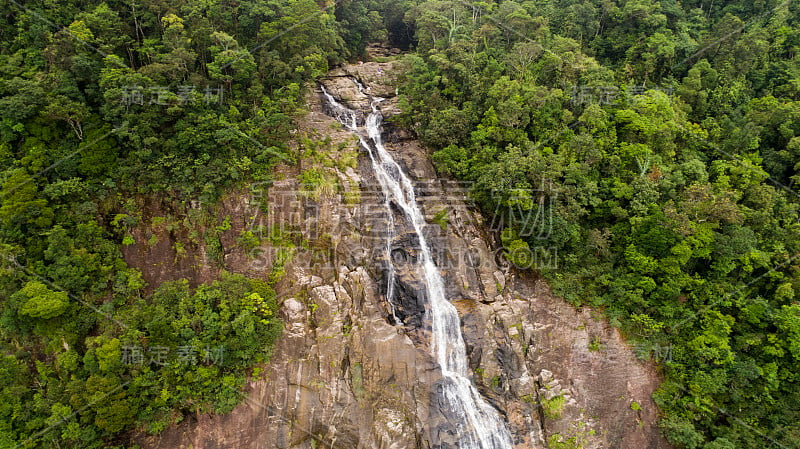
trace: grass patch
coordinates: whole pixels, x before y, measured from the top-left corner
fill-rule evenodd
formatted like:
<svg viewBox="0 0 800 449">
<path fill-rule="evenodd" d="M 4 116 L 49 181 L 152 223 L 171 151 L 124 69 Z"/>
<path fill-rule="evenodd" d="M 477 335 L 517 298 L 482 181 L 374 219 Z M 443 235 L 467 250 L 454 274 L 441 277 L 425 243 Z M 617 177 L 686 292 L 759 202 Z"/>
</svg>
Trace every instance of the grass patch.
<svg viewBox="0 0 800 449">
<path fill-rule="evenodd" d="M 552 419 L 556 419 L 560 418 L 564 408 L 566 401 L 565 397 L 562 395 L 557 395 L 550 399 L 541 399 L 540 403 L 541 403 L 544 413 L 546 417 Z"/>
</svg>

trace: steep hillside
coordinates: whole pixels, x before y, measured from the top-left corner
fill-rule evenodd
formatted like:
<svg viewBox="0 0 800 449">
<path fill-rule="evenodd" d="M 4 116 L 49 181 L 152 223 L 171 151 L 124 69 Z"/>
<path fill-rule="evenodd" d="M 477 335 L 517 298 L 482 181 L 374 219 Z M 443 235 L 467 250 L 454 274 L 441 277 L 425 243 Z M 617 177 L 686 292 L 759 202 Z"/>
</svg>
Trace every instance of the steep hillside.
<svg viewBox="0 0 800 449">
<path fill-rule="evenodd" d="M 441 376 L 429 352 L 429 331 L 425 330 L 421 280 L 412 269 L 403 270 L 415 256 L 415 245 L 408 233 L 393 237 L 392 263 L 399 268 L 396 281 L 398 299 L 395 312 L 404 324 L 395 324 L 391 305 L 386 301 L 386 210 L 368 158 L 349 132 L 325 114 L 319 89 L 307 97 L 309 113 L 299 121 L 297 131 L 305 157 L 297 171 L 289 170 L 266 191 L 270 211 L 255 221 L 303 239 L 282 269 L 286 276 L 275 286 L 286 326 L 268 365 L 248 382 L 245 402 L 228 415 L 202 416 L 140 441 L 150 448 L 223 448 L 227 447 L 302 448 L 428 448 L 442 443 L 450 431 L 437 410 L 437 380 Z M 492 232 L 458 183 L 437 177 L 425 151 L 401 129 L 388 124 L 385 131 L 387 146 L 415 181 L 418 198 L 427 217 L 426 233 L 446 283 L 447 294 L 458 307 L 474 380 L 482 395 L 506 418 L 517 448 L 545 447 L 546 442 L 571 441 L 577 447 L 667 447 L 656 426 L 657 410 L 650 397 L 660 381 L 652 365 L 638 360 L 617 332 L 588 309 L 577 310 L 552 294 L 543 281 L 516 272 L 499 254 Z M 369 91 L 391 96 L 394 73 L 390 64 L 367 63 L 332 72 L 322 85 L 344 102 L 364 110 L 369 105 L 350 78 L 361 80 Z M 227 269 L 267 278 L 274 269 L 273 260 L 245 257 L 235 248 L 225 251 Z M 253 206 L 253 197 L 239 192 L 228 198 L 219 214 L 231 214 L 233 235 L 249 226 L 249 212 L 237 212 L 236 203 Z M 280 253 L 280 245 L 266 244 L 252 254 Z M 309 173 L 319 173 L 319 181 L 305 185 Z M 357 151 L 357 164 L 342 166 Z M 384 108 L 391 112 L 393 98 Z"/>
</svg>

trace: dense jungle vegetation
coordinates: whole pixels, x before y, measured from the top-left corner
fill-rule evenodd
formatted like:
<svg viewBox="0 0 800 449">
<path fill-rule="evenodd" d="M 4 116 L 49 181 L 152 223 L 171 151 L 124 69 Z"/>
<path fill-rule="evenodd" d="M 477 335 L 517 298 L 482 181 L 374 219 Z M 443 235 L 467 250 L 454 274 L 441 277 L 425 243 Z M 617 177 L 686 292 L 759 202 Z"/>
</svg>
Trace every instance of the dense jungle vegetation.
<svg viewBox="0 0 800 449">
<path fill-rule="evenodd" d="M 502 214 L 504 246 L 516 266 L 537 268 L 563 297 L 573 303 L 597 308 L 626 334 L 644 356 L 659 358 L 666 379 L 654 397 L 665 415 L 660 424 L 671 443 L 688 448 L 800 447 L 800 230 L 798 209 L 800 170 L 800 16 L 797 4 L 774 1 L 550 1 L 479 3 L 480 9 L 455 1 L 410 2 L 406 20 L 415 24 L 415 55 L 410 56 L 404 93 L 407 113 L 403 120 L 433 150 L 438 170 L 474 183 L 476 198 L 488 213 Z"/>
<path fill-rule="evenodd" d="M 473 183 L 475 198 L 493 223 L 503 223 L 502 239 L 512 264 L 538 271 L 570 302 L 600 309 L 647 358 L 656 354 L 665 379 L 655 398 L 664 413 L 661 425 L 670 442 L 685 448 L 800 447 L 800 262 L 800 194 L 800 36 L 798 6 L 790 2 L 613 0 L 475 1 L 150 0 L 4 1 L 0 23 L 0 433 L 1 447 L 126 447 L 130 430 L 156 432 L 194 412 L 226 412 L 243 399 L 238 391 L 252 367 L 265 360 L 280 328 L 272 284 L 232 274 L 192 290 L 184 280 L 146 287 L 139 271 L 126 265 L 121 251 L 141 217 L 136 198 L 154 194 L 211 206 L 226 189 L 248 180 L 267 181 L 275 164 L 295 160 L 287 141 L 305 84 L 337 64 L 363 58 L 366 42 L 384 41 L 408 51 L 401 93 L 404 113 L 398 120 L 431 148 L 439 172 Z M 217 217 L 207 217 L 205 241 L 213 244 Z"/>
<path fill-rule="evenodd" d="M 193 290 L 184 280 L 147 288 L 140 272 L 123 262 L 121 247 L 133 243 L 130 231 L 141 219 L 138 197 L 156 195 L 210 207 L 226 188 L 248 180 L 267 181 L 275 162 L 293 162 L 287 143 L 303 85 L 337 63 L 361 54 L 370 29 L 382 29 L 380 17 L 357 1 L 326 5 L 311 1 L 25 1 L 3 1 L 0 23 L 0 343 L 0 448 L 126 447 L 126 433 L 135 429 L 154 433 L 194 412 L 226 412 L 243 399 L 239 391 L 251 368 L 269 357 L 269 348 L 281 329 L 272 284 L 232 274 Z M 197 240 L 219 248 L 218 231 L 226 228 L 212 213 L 200 213 Z"/>
</svg>

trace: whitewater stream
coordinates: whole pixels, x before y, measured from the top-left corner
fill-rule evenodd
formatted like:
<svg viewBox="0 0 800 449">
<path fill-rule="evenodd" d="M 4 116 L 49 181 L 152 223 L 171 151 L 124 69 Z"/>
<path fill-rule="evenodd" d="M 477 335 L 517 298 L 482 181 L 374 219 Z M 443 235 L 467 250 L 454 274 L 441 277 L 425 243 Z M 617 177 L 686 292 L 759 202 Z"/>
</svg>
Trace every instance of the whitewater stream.
<svg viewBox="0 0 800 449">
<path fill-rule="evenodd" d="M 382 188 L 388 213 L 387 257 L 390 261 L 391 242 L 395 233 L 391 203 L 400 209 L 418 237 L 420 254 L 418 266 L 425 284 L 426 316 L 431 328 L 431 349 L 433 357 L 440 367 L 442 376 L 438 408 L 456 430 L 459 449 L 512 449 L 511 436 L 498 412 L 483 399 L 471 381 L 459 316 L 455 308 L 446 297 L 443 279 L 431 256 L 431 251 L 423 232 L 426 222 L 416 200 L 413 184 L 407 175 L 384 147 L 381 136 L 383 118 L 378 105 L 385 99 L 367 95 L 362 85 L 354 79 L 360 91 L 371 99 L 371 111 L 366 117 L 363 124 L 359 123 L 359 113 L 341 104 L 321 85 L 322 91 L 327 101 L 330 114 L 351 131 L 359 137 L 361 145 L 367 150 L 376 176 Z M 392 304 L 395 279 L 394 267 L 389 263 L 387 300 Z"/>
</svg>

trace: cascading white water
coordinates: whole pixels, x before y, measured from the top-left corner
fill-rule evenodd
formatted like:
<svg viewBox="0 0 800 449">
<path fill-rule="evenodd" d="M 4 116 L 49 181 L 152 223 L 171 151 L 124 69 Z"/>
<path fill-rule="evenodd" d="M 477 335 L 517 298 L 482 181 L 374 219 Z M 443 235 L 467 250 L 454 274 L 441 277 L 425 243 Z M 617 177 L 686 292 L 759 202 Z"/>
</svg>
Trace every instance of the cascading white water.
<svg viewBox="0 0 800 449">
<path fill-rule="evenodd" d="M 364 125 L 371 146 L 359 130 L 357 113 L 342 105 L 321 86 L 332 114 L 335 118 L 358 136 L 362 145 L 368 152 L 377 178 L 382 188 L 390 221 L 387 252 L 390 252 L 393 226 L 390 203 L 394 203 L 411 223 L 419 241 L 420 250 L 419 267 L 422 271 L 428 304 L 426 311 L 432 329 L 431 344 L 432 355 L 442 371 L 440 410 L 456 429 L 459 449 L 509 449 L 513 447 L 510 435 L 497 411 L 486 403 L 470 380 L 465 345 L 461 332 L 459 316 L 455 308 L 446 298 L 443 279 L 431 257 L 431 252 L 423 232 L 425 222 L 423 214 L 417 204 L 412 182 L 383 146 L 381 135 L 382 116 L 377 105 L 384 99 L 372 96 L 372 112 L 366 117 Z M 387 297 L 391 303 L 394 280 L 394 269 L 389 262 L 389 284 Z M 354 79 L 359 89 L 363 92 L 363 86 Z"/>
</svg>

